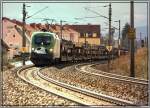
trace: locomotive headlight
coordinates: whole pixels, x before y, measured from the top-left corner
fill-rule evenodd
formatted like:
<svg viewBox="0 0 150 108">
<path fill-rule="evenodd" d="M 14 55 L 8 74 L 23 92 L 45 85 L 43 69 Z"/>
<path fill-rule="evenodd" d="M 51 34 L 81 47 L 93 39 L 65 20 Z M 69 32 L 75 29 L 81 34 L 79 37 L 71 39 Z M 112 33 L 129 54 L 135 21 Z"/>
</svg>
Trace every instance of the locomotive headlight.
<svg viewBox="0 0 150 108">
<path fill-rule="evenodd" d="M 54 51 L 52 50 L 54 49 L 49 49 L 50 52 Z"/>
<path fill-rule="evenodd" d="M 34 48 L 31 49 L 34 50 Z"/>
</svg>

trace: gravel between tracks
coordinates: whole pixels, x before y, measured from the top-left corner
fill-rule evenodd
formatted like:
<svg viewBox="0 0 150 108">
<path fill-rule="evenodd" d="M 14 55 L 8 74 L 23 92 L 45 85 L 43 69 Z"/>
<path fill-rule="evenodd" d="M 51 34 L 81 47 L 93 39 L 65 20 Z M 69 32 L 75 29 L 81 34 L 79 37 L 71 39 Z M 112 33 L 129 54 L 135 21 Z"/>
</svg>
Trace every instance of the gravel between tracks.
<svg viewBox="0 0 150 108">
<path fill-rule="evenodd" d="M 76 86 L 98 92 L 109 95 L 120 98 L 131 101 L 135 102 L 138 105 L 147 105 L 148 99 L 148 87 L 147 87 L 140 85 L 136 84 L 136 85 L 131 84 L 120 81 L 110 79 L 88 74 L 76 71 L 73 66 L 69 66 L 61 69 L 55 67 L 51 67 L 43 69 L 41 72 L 42 74 L 46 75 L 51 78 L 56 79 L 63 82 Z"/>
<path fill-rule="evenodd" d="M 8 70 L 3 72 L 3 104 L 4 106 L 13 105 L 38 105 L 47 105 L 52 106 L 56 105 L 63 106 L 72 106 L 77 105 L 77 104 L 68 100 L 55 95 L 47 92 L 32 85 L 25 82 L 19 78 L 18 77 L 16 73 L 17 72 L 9 71 Z"/>
</svg>

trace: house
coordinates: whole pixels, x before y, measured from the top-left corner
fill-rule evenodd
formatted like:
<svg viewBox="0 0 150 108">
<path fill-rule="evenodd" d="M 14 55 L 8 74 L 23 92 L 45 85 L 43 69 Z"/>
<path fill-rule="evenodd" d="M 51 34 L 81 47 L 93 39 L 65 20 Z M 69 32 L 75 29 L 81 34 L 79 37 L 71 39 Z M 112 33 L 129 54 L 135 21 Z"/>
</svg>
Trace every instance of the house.
<svg viewBox="0 0 150 108">
<path fill-rule="evenodd" d="M 9 49 L 8 59 L 13 59 L 14 56 L 19 55 L 20 55 L 20 50 L 22 47 L 22 26 L 21 28 L 22 23 L 16 20 L 11 20 L 7 18 L 4 17 L 2 20 L 2 38 L 4 42 L 8 45 Z M 30 37 L 25 34 L 26 38 L 26 44 L 29 48 L 30 46 Z"/>
<path fill-rule="evenodd" d="M 30 31 L 30 33 L 41 29 L 43 28 L 47 29 L 48 28 L 50 28 L 47 30 L 54 33 L 56 33 L 61 39 L 61 26 L 57 24 L 53 25 L 49 25 L 49 27 L 48 27 L 48 25 L 47 24 L 43 24 L 42 26 L 42 24 L 38 24 L 32 23 L 31 25 L 30 23 L 30 28 L 27 24 L 26 26 L 27 32 Z M 76 43 L 77 41 L 78 43 L 78 37 L 79 33 L 73 29 L 69 27 L 71 26 L 68 25 L 63 25 L 62 28 L 62 39 L 68 40 L 72 40 L 71 41 Z M 31 28 L 32 26 L 32 30 Z"/>
<path fill-rule="evenodd" d="M 42 28 L 46 28 L 49 29 L 48 31 L 52 32 L 57 34 L 60 38 L 68 40 L 70 40 L 75 43 L 84 43 L 100 45 L 100 40 L 101 36 L 100 29 L 100 25 L 90 25 L 92 24 L 84 25 L 70 25 L 66 24 L 62 26 L 62 30 L 61 31 L 61 27 L 59 24 L 55 24 L 51 25 L 38 23 L 39 24 L 33 23 L 29 24 L 26 24 L 25 27 L 26 46 L 29 50 L 31 43 L 31 36 L 33 32 L 41 30 Z M 2 31 L 3 35 L 2 37 L 3 41 L 7 44 L 9 48 L 9 52 L 8 57 L 9 59 L 13 59 L 13 57 L 20 54 L 20 50 L 22 47 L 22 22 L 14 19 L 12 20 L 8 18 L 4 17 L 2 19 Z M 61 33 L 62 33 L 62 37 L 61 38 Z"/>
<path fill-rule="evenodd" d="M 100 25 L 89 25 L 91 24 L 85 25 L 67 25 L 69 24 L 62 25 L 62 38 L 61 35 L 61 26 L 59 24 L 55 24 L 51 25 L 38 23 L 39 24 L 33 23 L 30 24 L 26 24 L 26 32 L 27 32 L 29 36 L 30 34 L 29 38 L 31 36 L 34 31 L 38 31 L 42 29 L 43 28 L 48 29 L 48 31 L 55 33 L 61 38 L 66 40 L 70 40 L 75 43 L 85 43 L 85 36 L 84 36 L 86 33 L 86 42 L 90 44 L 93 44 L 100 45 Z"/>
<path fill-rule="evenodd" d="M 101 45 L 100 44 L 100 40 L 101 36 L 100 29 L 100 25 L 93 25 L 90 24 L 86 25 L 71 25 L 72 28 L 79 33 L 78 42 L 81 43 L 85 43 L 85 42 L 89 44 Z"/>
</svg>

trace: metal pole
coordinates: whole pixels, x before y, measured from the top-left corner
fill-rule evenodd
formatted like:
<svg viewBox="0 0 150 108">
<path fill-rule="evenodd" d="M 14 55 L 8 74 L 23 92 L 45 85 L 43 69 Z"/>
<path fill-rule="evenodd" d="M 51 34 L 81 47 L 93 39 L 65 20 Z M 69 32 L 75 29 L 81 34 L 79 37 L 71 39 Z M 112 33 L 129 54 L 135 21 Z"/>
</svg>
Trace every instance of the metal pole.
<svg viewBox="0 0 150 108">
<path fill-rule="evenodd" d="M 119 22 L 119 31 L 118 44 L 118 56 L 120 56 L 120 41 L 121 43 L 120 38 L 120 19 Z"/>
<path fill-rule="evenodd" d="M 141 42 L 142 38 L 141 40 L 142 33 L 140 31 L 140 47 L 142 47 L 142 40 Z"/>
<path fill-rule="evenodd" d="M 86 33 L 84 33 L 85 37 L 85 48 L 86 46 Z"/>
<path fill-rule="evenodd" d="M 23 38 L 22 39 L 22 44 L 23 50 L 26 46 L 26 42 L 25 31 L 25 24 L 26 24 L 25 20 L 26 16 L 26 12 L 25 3 L 23 3 L 23 23 L 22 32 L 23 30 L 22 34 Z M 23 65 L 25 65 L 25 57 L 23 57 Z M 24 52 L 23 51 L 23 53 L 24 53 Z"/>
<path fill-rule="evenodd" d="M 62 38 L 62 20 L 60 20 L 60 25 L 61 27 L 60 28 L 61 32 L 60 30 L 61 34 L 60 32 L 61 36 L 61 40 Z"/>
<path fill-rule="evenodd" d="M 47 27 L 47 31 L 49 31 L 49 24 L 47 20 L 46 19 Z"/>
<path fill-rule="evenodd" d="M 131 58 L 130 69 L 130 75 L 131 77 L 135 77 L 134 63 L 135 59 L 134 58 L 134 38 L 132 38 L 131 41 L 131 54 L 130 58 L 131 56 L 130 60 Z M 130 6 L 130 18 L 131 28 L 134 29 L 134 3 L 135 2 L 131 1 Z"/>
<path fill-rule="evenodd" d="M 109 35 L 108 46 L 111 46 L 111 2 L 109 5 Z M 108 52 L 108 72 L 110 69 L 110 52 Z"/>
<path fill-rule="evenodd" d="M 85 55 L 87 58 L 86 48 L 87 44 L 86 46 L 86 33 L 84 33 L 85 41 Z"/>
</svg>

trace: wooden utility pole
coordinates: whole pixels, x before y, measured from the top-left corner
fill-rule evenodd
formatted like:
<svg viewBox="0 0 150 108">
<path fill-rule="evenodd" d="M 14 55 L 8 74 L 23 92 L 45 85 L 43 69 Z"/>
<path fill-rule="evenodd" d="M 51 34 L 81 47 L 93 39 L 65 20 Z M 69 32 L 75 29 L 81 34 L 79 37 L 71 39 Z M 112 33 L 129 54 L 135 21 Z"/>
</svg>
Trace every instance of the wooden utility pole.
<svg viewBox="0 0 150 108">
<path fill-rule="evenodd" d="M 135 63 L 134 65 L 135 60 L 134 56 L 135 58 L 134 52 L 135 48 L 134 50 L 134 38 L 131 38 L 131 49 L 130 60 L 131 58 L 130 67 L 130 75 L 131 77 L 135 77 L 135 68 L 134 70 L 135 67 Z M 131 29 L 134 29 L 134 3 L 132 0 L 130 3 L 130 21 Z M 135 35 L 135 34 L 134 33 L 134 35 Z"/>
<path fill-rule="evenodd" d="M 26 21 L 25 23 L 26 15 L 26 7 L 24 2 L 23 5 L 23 23 L 22 27 L 23 25 L 22 29 L 23 33 L 22 31 L 22 47 L 25 51 L 26 43 L 25 31 L 25 27 Z M 23 64 L 24 66 L 25 64 L 25 58 L 23 53 Z M 24 53 L 26 52 L 22 52 Z"/>
</svg>

